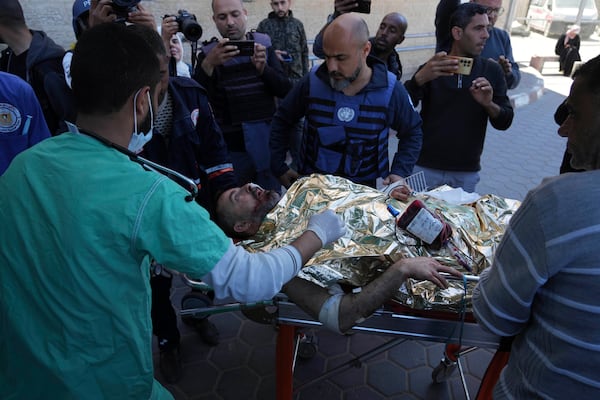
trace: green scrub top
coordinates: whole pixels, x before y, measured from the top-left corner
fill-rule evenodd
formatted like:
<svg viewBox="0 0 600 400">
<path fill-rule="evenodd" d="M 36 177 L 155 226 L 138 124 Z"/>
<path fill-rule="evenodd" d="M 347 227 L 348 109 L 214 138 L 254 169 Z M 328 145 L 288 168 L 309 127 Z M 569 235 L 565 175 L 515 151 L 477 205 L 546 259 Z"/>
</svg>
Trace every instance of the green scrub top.
<svg viewBox="0 0 600 400">
<path fill-rule="evenodd" d="M 0 339 L 0 399 L 40 398 L 55 399 L 171 399 L 172 395 L 153 378 L 150 279 L 149 263 L 152 258 L 168 267 L 200 278 L 217 263 L 232 243 L 210 219 L 207 212 L 194 202 L 185 202 L 187 191 L 157 172 L 146 171 L 123 154 L 86 135 L 66 133 L 47 140 L 20 154 L 0 180 Z"/>
</svg>

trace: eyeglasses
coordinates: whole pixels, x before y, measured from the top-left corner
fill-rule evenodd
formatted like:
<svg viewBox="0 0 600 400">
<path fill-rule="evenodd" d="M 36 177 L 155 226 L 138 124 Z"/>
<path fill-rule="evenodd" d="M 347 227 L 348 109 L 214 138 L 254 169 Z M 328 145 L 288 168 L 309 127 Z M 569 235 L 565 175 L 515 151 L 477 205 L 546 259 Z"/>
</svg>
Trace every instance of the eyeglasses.
<svg viewBox="0 0 600 400">
<path fill-rule="evenodd" d="M 496 14 L 497 16 L 501 16 L 504 12 L 505 11 L 503 7 L 494 8 L 490 7 L 487 7 L 486 9 L 486 13 L 489 15 Z"/>
</svg>

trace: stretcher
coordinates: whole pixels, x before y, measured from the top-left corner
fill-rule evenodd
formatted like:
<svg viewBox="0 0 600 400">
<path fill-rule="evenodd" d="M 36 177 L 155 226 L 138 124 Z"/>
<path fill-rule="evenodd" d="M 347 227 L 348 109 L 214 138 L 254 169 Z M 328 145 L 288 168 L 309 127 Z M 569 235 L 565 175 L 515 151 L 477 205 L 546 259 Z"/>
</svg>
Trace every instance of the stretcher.
<svg viewBox="0 0 600 400">
<path fill-rule="evenodd" d="M 390 340 L 360 356 L 329 371 L 297 388 L 293 388 L 293 374 L 300 347 L 305 338 L 299 328 L 319 328 L 321 324 L 306 313 L 282 292 L 270 300 L 253 303 L 237 303 L 213 305 L 209 297 L 204 294 L 209 288 L 205 283 L 182 276 L 185 283 L 195 289 L 183 298 L 180 313 L 182 318 L 203 318 L 209 315 L 232 311 L 240 311 L 253 320 L 263 323 L 274 323 L 279 327 L 276 348 L 276 399 L 281 400 L 291 400 L 294 392 L 345 370 L 390 349 L 407 340 L 416 340 L 446 343 L 446 347 L 440 363 L 432 372 L 432 381 L 443 382 L 458 368 L 466 399 L 471 399 L 460 360 L 461 356 L 478 348 L 485 348 L 497 350 L 496 354 L 492 360 L 481 383 L 477 399 L 491 399 L 491 391 L 508 357 L 508 348 L 504 339 L 481 329 L 470 312 L 458 314 L 450 312 L 415 310 L 394 300 L 390 300 L 363 322 L 355 326 L 351 331 L 363 333 L 389 336 Z"/>
</svg>

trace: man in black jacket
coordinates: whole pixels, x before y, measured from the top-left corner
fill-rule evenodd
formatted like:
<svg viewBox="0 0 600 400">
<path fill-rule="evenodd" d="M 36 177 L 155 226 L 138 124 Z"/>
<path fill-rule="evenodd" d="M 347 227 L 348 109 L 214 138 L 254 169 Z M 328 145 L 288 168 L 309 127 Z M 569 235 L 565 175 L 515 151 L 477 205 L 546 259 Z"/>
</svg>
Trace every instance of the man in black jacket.
<svg viewBox="0 0 600 400">
<path fill-rule="evenodd" d="M 67 105 L 69 104 L 69 91 L 64 79 L 62 60 L 65 50 L 51 39 L 42 31 L 30 30 L 26 24 L 22 8 L 18 0 L 4 0 L 0 9 L 0 41 L 7 44 L 8 48 L 2 51 L 0 59 L 0 70 L 19 76 L 32 86 L 42 108 L 49 129 L 52 134 L 56 134 L 66 131 L 64 123 Z"/>
<path fill-rule="evenodd" d="M 482 153 L 488 121 L 497 129 L 505 130 L 510 127 L 514 113 L 506 92 L 507 88 L 503 70 L 497 63 L 480 56 L 489 35 L 488 28 L 489 23 L 486 8 L 474 3 L 466 3 L 459 6 L 451 18 L 451 29 L 453 40 L 449 54 L 443 51 L 436 54 L 425 64 L 420 67 L 411 80 L 404 83 L 415 105 L 422 101 L 421 116 L 423 120 L 423 143 L 422 150 L 413 172 L 423 171 L 429 188 L 446 184 L 455 187 L 461 187 L 468 192 L 474 192 L 479 179 L 480 159 Z M 471 70 L 459 70 L 459 63 L 471 64 Z M 451 57 L 463 57 L 462 61 Z"/>
</svg>

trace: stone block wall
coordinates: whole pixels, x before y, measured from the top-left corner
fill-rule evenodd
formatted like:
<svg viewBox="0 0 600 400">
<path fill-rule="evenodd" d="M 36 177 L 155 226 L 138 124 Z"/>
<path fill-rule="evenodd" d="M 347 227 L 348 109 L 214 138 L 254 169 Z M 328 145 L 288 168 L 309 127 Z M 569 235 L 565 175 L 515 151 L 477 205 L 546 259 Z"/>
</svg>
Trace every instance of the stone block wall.
<svg viewBox="0 0 600 400">
<path fill-rule="evenodd" d="M 424 47 L 430 47 L 435 44 L 434 31 L 434 15 L 438 0 L 373 0 L 370 14 L 365 14 L 364 17 L 369 26 L 371 34 L 374 34 L 383 16 L 389 12 L 398 11 L 406 16 L 409 24 L 407 33 L 408 37 L 401 46 L 414 50 L 400 52 L 405 73 L 403 79 L 409 78 L 419 65 L 423 63 L 433 55 L 433 49 Z M 73 0 L 21 0 L 28 25 L 32 28 L 44 30 L 48 35 L 65 48 L 70 46 L 74 40 L 71 20 Z M 211 0 L 143 0 L 141 4 L 152 12 L 159 23 L 163 15 L 176 13 L 178 9 L 185 9 L 196 15 L 204 31 L 202 41 L 218 35 L 212 20 Z M 308 39 L 313 39 L 325 22 L 327 15 L 333 11 L 334 0 L 292 0 L 292 8 L 296 17 L 303 21 Z M 244 5 L 248 11 L 249 28 L 255 28 L 271 9 L 269 0 L 245 0 Z M 502 18 L 497 25 L 504 26 Z M 504 7 L 508 8 L 509 1 L 505 1 Z M 520 2 L 527 2 L 527 0 L 514 0 Z M 186 48 L 188 55 L 190 50 Z"/>
<path fill-rule="evenodd" d="M 28 25 L 33 29 L 42 29 L 58 43 L 64 47 L 69 47 L 74 41 L 71 18 L 73 0 L 21 0 Z M 437 0 L 373 0 L 371 14 L 364 15 L 372 34 L 374 34 L 383 16 L 389 12 L 396 11 L 403 13 L 409 21 L 408 34 L 433 34 L 434 30 L 433 22 Z M 211 0 L 144 0 L 141 4 L 151 11 L 159 24 L 163 15 L 175 13 L 182 8 L 195 14 L 204 31 L 202 41 L 218 35 L 212 20 Z M 303 21 L 309 40 L 313 39 L 325 22 L 327 15 L 333 11 L 333 0 L 293 0 L 293 10 L 296 17 Z M 254 28 L 271 10 L 269 0 L 243 1 L 248 13 L 249 27 Z M 411 76 L 417 66 L 424 62 L 433 54 L 433 50 L 417 50 L 400 54 L 405 70 L 405 77 Z M 423 38 L 408 38 L 402 46 L 413 46 L 432 45 L 435 40 L 433 36 L 427 36 Z M 189 48 L 185 50 L 189 55 Z"/>
</svg>

